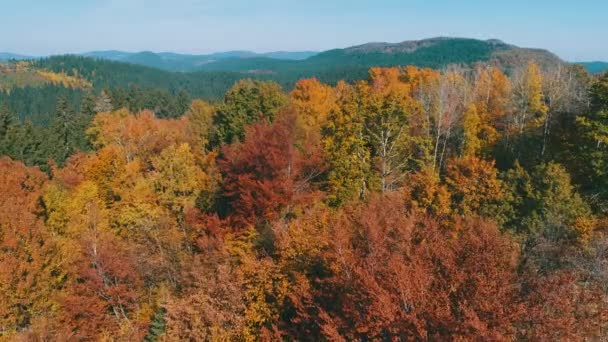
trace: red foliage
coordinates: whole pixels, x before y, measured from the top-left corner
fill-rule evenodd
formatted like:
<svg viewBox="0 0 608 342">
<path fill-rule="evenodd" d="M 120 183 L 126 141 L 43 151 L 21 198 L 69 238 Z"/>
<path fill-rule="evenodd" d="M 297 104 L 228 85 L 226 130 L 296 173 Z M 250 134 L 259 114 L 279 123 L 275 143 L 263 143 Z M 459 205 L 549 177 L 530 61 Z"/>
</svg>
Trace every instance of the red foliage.
<svg viewBox="0 0 608 342">
<path fill-rule="evenodd" d="M 523 299 L 526 306 L 526 313 L 520 324 L 521 338 L 528 340 L 545 341 L 556 341 L 560 340 L 577 341 L 606 338 L 605 326 L 608 321 L 608 303 L 606 294 L 600 284 L 591 282 L 585 282 L 577 271 L 569 270 L 563 270 L 544 276 L 537 275 L 529 280 L 525 288 L 525 295 Z"/>
<path fill-rule="evenodd" d="M 74 280 L 69 284 L 66 295 L 63 301 L 63 323 L 73 337 L 80 339 L 97 339 L 104 334 L 111 336 L 123 336 L 132 339 L 141 339 L 145 331 L 145 325 L 133 318 L 141 302 L 140 295 L 143 283 L 139 275 L 136 271 L 133 258 L 130 254 L 126 244 L 110 233 L 93 233 L 83 238 L 81 245 L 82 251 L 72 275 Z"/>
<path fill-rule="evenodd" d="M 444 340 L 457 338 L 464 339 L 508 340 L 516 335 L 512 324 L 521 312 L 517 299 L 517 250 L 507 237 L 503 236 L 494 225 L 482 220 L 467 220 L 460 223 L 463 227 L 456 237 L 430 218 L 407 216 L 400 198 L 384 198 L 374 200 L 367 206 L 353 208 L 332 223 L 331 252 L 326 256 L 334 273 L 334 277 L 313 280 L 310 294 L 303 293 L 303 302 L 315 303 L 320 307 L 314 311 L 322 313 L 325 318 L 302 314 L 311 310 L 305 306 L 298 308 L 300 315 L 294 322 L 315 320 L 320 330 L 334 335 L 338 333 L 348 340 L 357 339 L 413 340 L 426 339 Z"/>
<path fill-rule="evenodd" d="M 320 150 L 315 148 L 307 150 L 297 148 L 294 144 L 295 116 L 291 114 L 285 114 L 272 124 L 260 123 L 250 126 L 246 132 L 245 141 L 224 147 L 222 158 L 217 162 L 224 176 L 223 192 L 228 201 L 230 217 L 233 226 L 242 227 L 262 221 L 268 221 L 283 215 L 296 205 L 303 203 L 312 199 L 313 190 L 310 182 L 321 173 L 321 165 Z"/>
<path fill-rule="evenodd" d="M 219 243 L 222 237 L 222 233 L 226 231 L 226 222 L 222 221 L 217 214 L 206 214 L 197 209 L 191 209 L 186 214 L 185 218 L 187 226 L 193 230 L 193 237 L 194 241 L 191 241 L 202 251 L 208 251 L 215 250 L 219 247 Z"/>
</svg>

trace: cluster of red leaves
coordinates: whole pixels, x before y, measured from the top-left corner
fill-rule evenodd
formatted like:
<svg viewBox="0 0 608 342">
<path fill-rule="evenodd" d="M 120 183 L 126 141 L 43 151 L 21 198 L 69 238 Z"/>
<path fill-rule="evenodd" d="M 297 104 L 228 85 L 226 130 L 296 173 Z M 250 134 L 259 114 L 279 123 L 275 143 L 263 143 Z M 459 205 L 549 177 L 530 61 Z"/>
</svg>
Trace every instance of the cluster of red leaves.
<svg viewBox="0 0 608 342">
<path fill-rule="evenodd" d="M 306 146 L 299 148 L 296 144 L 296 116 L 286 112 L 273 123 L 258 123 L 247 128 L 245 141 L 224 147 L 223 155 L 218 164 L 223 175 L 223 194 L 227 200 L 230 211 L 231 226 L 241 228 L 264 221 L 269 221 L 288 214 L 293 206 L 313 199 L 315 195 L 310 186 L 312 180 L 322 173 L 322 160 L 318 146 Z"/>
</svg>

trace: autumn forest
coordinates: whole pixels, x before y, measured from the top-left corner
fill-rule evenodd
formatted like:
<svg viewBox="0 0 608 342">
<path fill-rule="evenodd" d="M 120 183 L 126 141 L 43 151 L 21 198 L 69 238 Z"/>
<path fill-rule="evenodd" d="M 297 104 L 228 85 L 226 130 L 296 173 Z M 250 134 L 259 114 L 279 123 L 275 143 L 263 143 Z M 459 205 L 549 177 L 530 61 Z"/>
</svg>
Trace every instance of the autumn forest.
<svg viewBox="0 0 608 342">
<path fill-rule="evenodd" d="M 563 63 L 548 65 L 531 61 L 508 68 L 489 62 L 432 69 L 412 66 L 371 68 L 365 80 L 326 84 L 314 78 L 301 79 L 289 89 L 267 79 L 238 80 L 219 101 L 194 100 L 183 94 L 150 94 L 137 104 L 109 89 L 91 89 L 85 84 L 78 104 L 61 94 L 50 98 L 58 105 L 46 130 L 20 119 L 9 106 L 0 104 L 0 261 L 0 341 L 277 341 L 466 341 L 571 341 L 608 340 L 608 75 L 592 75 L 579 66 Z M 62 80 L 78 82 L 64 74 Z"/>
</svg>

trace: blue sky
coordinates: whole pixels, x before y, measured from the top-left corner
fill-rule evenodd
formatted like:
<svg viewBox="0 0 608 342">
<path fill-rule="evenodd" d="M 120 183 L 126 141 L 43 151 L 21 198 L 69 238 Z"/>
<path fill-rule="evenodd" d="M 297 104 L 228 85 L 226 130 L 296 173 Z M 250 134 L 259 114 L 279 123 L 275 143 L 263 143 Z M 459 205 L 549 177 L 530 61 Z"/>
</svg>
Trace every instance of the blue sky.
<svg viewBox="0 0 608 342">
<path fill-rule="evenodd" d="M 274 51 L 279 50 L 322 50 L 374 41 L 395 42 L 439 36 L 454 36 L 486 39 L 497 38 L 519 46 L 546 48 L 571 61 L 592 60 L 608 60 L 608 1 L 604 0 L 485 0 L 264 0 L 0 0 L 0 51 L 37 55 L 112 49 L 132 51 L 150 50 L 189 53 L 205 53 L 230 50 Z"/>
</svg>

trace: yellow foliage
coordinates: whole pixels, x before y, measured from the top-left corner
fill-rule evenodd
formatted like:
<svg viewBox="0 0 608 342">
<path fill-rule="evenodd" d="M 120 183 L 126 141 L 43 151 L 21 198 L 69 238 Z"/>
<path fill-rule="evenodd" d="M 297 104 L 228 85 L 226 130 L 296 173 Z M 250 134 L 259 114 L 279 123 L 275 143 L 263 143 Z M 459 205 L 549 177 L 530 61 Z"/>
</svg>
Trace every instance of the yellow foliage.
<svg viewBox="0 0 608 342">
<path fill-rule="evenodd" d="M 92 231 L 101 231 L 109 229 L 108 212 L 100 195 L 98 186 L 93 182 L 89 181 L 85 181 L 78 186 L 71 194 L 67 203 L 66 209 L 69 217 L 69 221 L 66 233 L 71 236 L 77 236 L 85 232 Z"/>
<path fill-rule="evenodd" d="M 61 85 L 67 88 L 77 88 L 88 89 L 92 88 L 92 83 L 85 79 L 79 77 L 71 76 L 63 72 L 59 73 L 43 70 L 37 70 L 37 73 L 54 85 Z"/>
<path fill-rule="evenodd" d="M 478 155 L 481 149 L 483 140 L 479 136 L 481 129 L 481 121 L 476 106 L 472 103 L 464 114 L 463 121 L 464 140 L 463 153 L 464 156 L 473 156 Z"/>
<path fill-rule="evenodd" d="M 151 160 L 155 170 L 152 176 L 155 188 L 160 197 L 161 202 L 171 210 L 178 213 L 183 213 L 185 209 L 193 207 L 194 203 L 200 192 L 208 184 L 209 178 L 197 165 L 195 156 L 192 152 L 189 144 L 184 143 L 179 145 L 172 145 L 163 150 L 158 157 L 155 157 Z"/>
<path fill-rule="evenodd" d="M 188 126 L 196 140 L 196 145 L 192 146 L 202 150 L 208 144 L 213 123 L 213 117 L 217 108 L 202 100 L 196 99 L 192 103 L 185 116 L 188 120 Z"/>
</svg>

